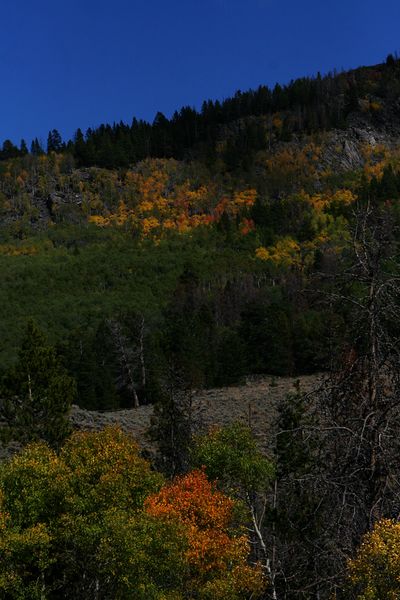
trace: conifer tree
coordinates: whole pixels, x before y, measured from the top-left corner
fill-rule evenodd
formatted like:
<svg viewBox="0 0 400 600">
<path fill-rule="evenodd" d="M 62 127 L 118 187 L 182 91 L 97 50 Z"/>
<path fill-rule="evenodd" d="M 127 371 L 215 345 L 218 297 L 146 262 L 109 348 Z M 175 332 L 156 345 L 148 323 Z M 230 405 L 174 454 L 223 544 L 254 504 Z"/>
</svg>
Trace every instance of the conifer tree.
<svg viewBox="0 0 400 600">
<path fill-rule="evenodd" d="M 31 146 L 31 154 L 35 156 L 38 156 L 44 154 L 44 152 L 41 144 L 38 139 L 39 138 L 36 138 L 32 141 Z"/>
<path fill-rule="evenodd" d="M 27 154 L 28 154 L 28 148 L 25 139 L 21 139 L 20 146 L 20 153 L 23 157 L 24 156 Z"/>
<path fill-rule="evenodd" d="M 53 130 L 49 132 L 47 142 L 47 153 L 54 152 L 59 152 L 62 148 L 62 139 L 60 133 L 55 129 L 53 129 Z"/>
<path fill-rule="evenodd" d="M 8 370 L 1 383 L 0 394 L 0 417 L 8 426 L 3 432 L 3 436 L 26 443 L 33 440 L 43 439 L 56 449 L 71 431 L 68 420 L 68 412 L 75 397 L 75 383 L 61 364 L 53 347 L 49 345 L 44 335 L 38 328 L 33 321 L 29 321 L 21 344 L 17 364 Z"/>
</svg>

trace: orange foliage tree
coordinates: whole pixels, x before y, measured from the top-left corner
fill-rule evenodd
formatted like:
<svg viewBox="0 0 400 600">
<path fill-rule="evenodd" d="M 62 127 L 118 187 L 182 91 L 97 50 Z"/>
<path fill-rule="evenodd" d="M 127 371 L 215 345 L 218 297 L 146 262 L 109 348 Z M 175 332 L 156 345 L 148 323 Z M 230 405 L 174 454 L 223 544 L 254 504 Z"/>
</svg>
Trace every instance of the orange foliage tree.
<svg viewBox="0 0 400 600">
<path fill-rule="evenodd" d="M 129 227 L 142 238 L 160 239 L 169 231 L 175 231 L 181 234 L 189 232 L 201 226 L 209 226 L 219 221 L 224 213 L 231 219 L 242 216 L 240 231 L 244 236 L 253 229 L 254 225 L 245 215 L 254 204 L 257 196 L 255 189 L 238 190 L 226 195 L 211 180 L 201 181 L 186 172 L 184 166 L 176 160 L 154 159 L 141 162 L 135 170 L 127 172 L 123 182 L 114 182 L 114 188 L 120 187 L 122 196 L 117 205 L 107 206 L 98 206 L 91 200 L 91 207 L 94 212 L 88 216 L 89 222 L 101 227 L 112 226 Z"/>
<path fill-rule="evenodd" d="M 220 491 L 208 480 L 204 471 L 195 470 L 175 480 L 170 484 L 163 487 L 160 492 L 149 497 L 144 504 L 149 515 L 168 521 L 178 522 L 186 528 L 188 540 L 188 549 L 186 555 L 191 572 L 190 582 L 193 587 L 192 592 L 205 598 L 228 599 L 242 598 L 249 594 L 256 598 L 261 592 L 266 584 L 259 565 L 251 566 L 246 562 L 250 551 L 248 537 L 241 532 L 232 530 L 235 502 Z"/>
</svg>

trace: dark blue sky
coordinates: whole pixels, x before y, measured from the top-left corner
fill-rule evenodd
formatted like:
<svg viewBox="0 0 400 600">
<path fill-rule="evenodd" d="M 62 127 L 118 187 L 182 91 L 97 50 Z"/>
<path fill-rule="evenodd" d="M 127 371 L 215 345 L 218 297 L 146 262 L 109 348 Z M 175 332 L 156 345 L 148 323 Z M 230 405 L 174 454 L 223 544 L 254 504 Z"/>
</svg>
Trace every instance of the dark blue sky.
<svg viewBox="0 0 400 600">
<path fill-rule="evenodd" d="M 132 116 L 152 120 L 158 109 L 168 116 L 182 105 L 200 106 L 203 98 L 222 99 L 240 89 L 245 90 L 263 83 L 272 85 L 277 81 L 283 83 L 298 76 L 380 62 L 391 52 L 400 50 L 400 2 L 395 0 L 173 0 L 1 0 L 1 22 L 0 49 L 2 90 L 0 96 L 0 141 L 9 138 L 18 143 L 22 136 L 29 142 L 36 135 L 45 140 L 49 129 L 58 128 L 63 136 L 70 137 L 78 126 L 84 129 L 104 122 L 131 121 Z"/>
</svg>

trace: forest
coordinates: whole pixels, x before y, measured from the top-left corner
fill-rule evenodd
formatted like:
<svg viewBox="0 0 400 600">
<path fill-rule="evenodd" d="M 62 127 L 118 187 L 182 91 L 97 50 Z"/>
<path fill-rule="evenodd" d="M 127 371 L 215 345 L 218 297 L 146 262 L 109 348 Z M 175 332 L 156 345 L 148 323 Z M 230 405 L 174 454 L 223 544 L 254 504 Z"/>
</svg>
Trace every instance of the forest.
<svg viewBox="0 0 400 600">
<path fill-rule="evenodd" d="M 293 81 L 287 85 L 241 92 L 222 101 L 205 101 L 200 111 L 185 106 L 168 119 L 159 112 L 152 123 L 135 120 L 76 132 L 72 140 L 63 140 L 56 128 L 49 133 L 46 147 L 39 139 L 16 146 L 6 139 L 0 152 L 0 340 L 0 439 L 4 457 L 0 463 L 0 597 L 5 599 L 262 600 L 320 599 L 389 600 L 400 597 L 400 487 L 398 482 L 400 425 L 400 101 L 400 60 L 390 54 L 384 64 Z M 243 385 L 255 377 L 297 377 L 320 374 L 315 390 L 304 392 L 300 384 L 280 402 L 268 440 L 257 439 L 250 424 L 235 423 L 205 431 L 195 428 L 192 400 L 198 390 Z M 153 407 L 152 425 L 147 434 L 155 451 L 149 454 L 118 427 L 95 432 L 72 431 L 69 415 L 72 404 L 88 411 L 135 410 L 145 405 Z"/>
</svg>

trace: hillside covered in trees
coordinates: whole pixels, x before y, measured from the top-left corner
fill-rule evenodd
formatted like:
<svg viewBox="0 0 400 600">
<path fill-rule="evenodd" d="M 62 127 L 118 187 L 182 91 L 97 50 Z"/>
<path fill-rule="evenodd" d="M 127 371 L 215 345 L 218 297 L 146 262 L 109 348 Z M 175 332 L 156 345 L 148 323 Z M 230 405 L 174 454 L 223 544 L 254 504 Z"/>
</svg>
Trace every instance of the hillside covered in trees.
<svg viewBox="0 0 400 600">
<path fill-rule="evenodd" d="M 399 352 L 400 202 L 400 60 L 390 55 L 384 64 L 293 81 L 287 85 L 239 93 L 223 101 L 205 101 L 200 111 L 185 106 L 168 119 L 159 112 L 152 124 L 137 120 L 76 132 L 72 140 L 62 140 L 56 128 L 49 133 L 46 147 L 37 139 L 17 146 L 7 139 L 0 150 L 0 338 L 0 419 L 3 442 L 36 443 L 0 468 L 0 549 L 8 558 L 0 568 L 0 592 L 6 598 L 148 598 L 161 599 L 322 598 L 390 599 L 399 594 L 397 557 L 398 469 L 400 422 Z M 298 376 L 324 372 L 319 390 L 304 395 L 299 388 L 281 404 L 264 458 L 246 429 L 218 429 L 200 439 L 194 436 L 191 404 L 193 391 L 242 383 L 250 376 Z M 146 465 L 119 432 L 69 438 L 68 409 L 72 403 L 96 411 L 154 405 L 154 421 L 149 434 L 158 448 L 157 469 L 173 480 L 167 483 Z M 44 488 L 58 503 L 54 515 L 48 515 L 51 503 L 38 488 L 30 499 L 15 500 L 40 472 Z M 126 466 L 146 477 L 125 483 L 111 475 L 120 450 Z M 107 455 L 101 470 L 91 473 L 91 453 L 98 444 Z M 80 592 L 72 574 L 85 553 L 94 559 L 79 571 Z M 197 488 L 207 502 L 198 513 L 190 504 Z M 396 563 L 381 579 L 381 562 L 386 555 Z M 19 548 L 40 558 L 24 565 Z M 177 509 L 175 494 L 188 495 L 187 505 Z M 161 547 L 163 554 L 155 574 L 150 567 Z M 81 531 L 67 531 L 74 518 L 83 524 Z M 137 549 L 143 554 L 143 565 L 130 562 Z M 114 512 L 107 495 L 114 491 L 119 499 Z M 168 569 L 178 569 L 176 585 L 168 579 Z M 52 489 L 52 475 L 58 478 L 63 492 Z M 219 544 L 207 546 L 211 527 Z M 86 506 L 85 493 L 93 498 L 93 507 Z M 141 572 L 133 577 L 129 564 Z M 167 547 L 159 540 L 164 531 Z"/>
</svg>

